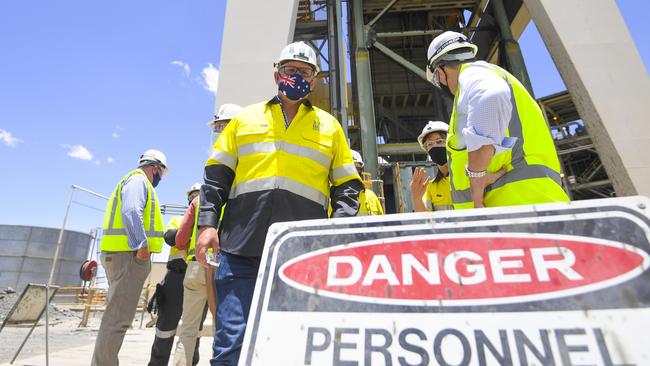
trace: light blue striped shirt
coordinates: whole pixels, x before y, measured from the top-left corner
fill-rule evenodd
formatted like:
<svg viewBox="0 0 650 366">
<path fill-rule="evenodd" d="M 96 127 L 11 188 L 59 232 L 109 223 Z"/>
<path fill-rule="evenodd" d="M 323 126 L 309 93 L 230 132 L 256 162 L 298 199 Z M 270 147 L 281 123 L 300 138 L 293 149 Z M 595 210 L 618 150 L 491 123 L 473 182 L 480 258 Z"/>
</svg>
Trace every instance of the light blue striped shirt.
<svg viewBox="0 0 650 366">
<path fill-rule="evenodd" d="M 147 245 L 147 238 L 145 232 L 143 220 L 143 214 L 148 197 L 147 192 L 146 177 L 141 174 L 133 174 L 123 183 L 121 192 L 122 202 L 121 210 L 122 220 L 128 239 L 128 244 L 131 249 L 136 250 Z"/>
</svg>

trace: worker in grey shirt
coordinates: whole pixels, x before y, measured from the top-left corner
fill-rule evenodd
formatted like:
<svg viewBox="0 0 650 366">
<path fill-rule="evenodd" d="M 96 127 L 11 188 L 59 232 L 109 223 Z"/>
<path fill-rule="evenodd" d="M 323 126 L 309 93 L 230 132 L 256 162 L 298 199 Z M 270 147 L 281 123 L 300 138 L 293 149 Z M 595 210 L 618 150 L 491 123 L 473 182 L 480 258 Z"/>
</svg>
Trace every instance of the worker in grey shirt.
<svg viewBox="0 0 650 366">
<path fill-rule="evenodd" d="M 166 157 L 161 151 L 151 149 L 140 156 L 138 168 L 127 174 L 117 185 L 108 202 L 104 218 L 103 233 L 100 248 L 102 252 L 101 260 L 107 275 L 109 287 L 106 307 L 97 337 L 91 366 L 118 366 L 118 355 L 124 336 L 134 317 L 144 282 L 151 270 L 150 253 L 157 253 L 162 250 L 163 238 L 163 224 L 159 201 L 155 189 L 162 177 L 168 170 Z"/>
</svg>

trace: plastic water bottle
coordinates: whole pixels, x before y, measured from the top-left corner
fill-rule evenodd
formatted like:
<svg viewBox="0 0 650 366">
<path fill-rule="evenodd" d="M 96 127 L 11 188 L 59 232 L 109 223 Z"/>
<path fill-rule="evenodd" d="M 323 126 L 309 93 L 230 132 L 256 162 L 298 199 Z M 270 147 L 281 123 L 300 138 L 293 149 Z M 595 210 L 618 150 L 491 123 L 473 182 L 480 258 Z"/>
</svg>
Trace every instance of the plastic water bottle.
<svg viewBox="0 0 650 366">
<path fill-rule="evenodd" d="M 216 268 L 218 268 L 220 263 L 220 255 L 216 255 L 212 252 L 206 252 L 206 260 L 208 264 Z"/>
</svg>

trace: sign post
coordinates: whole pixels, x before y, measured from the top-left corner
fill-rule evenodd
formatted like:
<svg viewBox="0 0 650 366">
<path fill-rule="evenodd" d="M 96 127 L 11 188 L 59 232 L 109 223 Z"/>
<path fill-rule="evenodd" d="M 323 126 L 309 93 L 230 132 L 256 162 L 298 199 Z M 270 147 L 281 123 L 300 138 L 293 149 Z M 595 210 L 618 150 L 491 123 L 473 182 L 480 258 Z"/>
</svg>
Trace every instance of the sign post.
<svg viewBox="0 0 650 366">
<path fill-rule="evenodd" d="M 650 202 L 645 196 L 555 204 L 297 222 L 277 224 L 269 229 L 239 365 L 573 365 L 638 366 L 650 364 L 650 353 L 645 336 L 650 325 Z"/>
</svg>

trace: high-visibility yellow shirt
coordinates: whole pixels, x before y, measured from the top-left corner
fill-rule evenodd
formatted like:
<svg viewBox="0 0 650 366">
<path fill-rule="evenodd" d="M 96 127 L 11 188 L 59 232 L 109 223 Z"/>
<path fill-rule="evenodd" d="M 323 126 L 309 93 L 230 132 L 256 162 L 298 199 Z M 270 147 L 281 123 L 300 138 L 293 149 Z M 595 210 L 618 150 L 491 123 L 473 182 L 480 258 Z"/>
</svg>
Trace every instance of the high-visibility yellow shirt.
<svg viewBox="0 0 650 366">
<path fill-rule="evenodd" d="M 169 230 L 178 230 L 181 224 L 183 216 L 182 215 L 178 215 L 172 217 L 165 228 L 165 233 Z M 168 262 L 177 259 L 186 257 L 186 250 L 179 250 L 176 246 L 172 246 L 168 258 Z"/>
<path fill-rule="evenodd" d="M 371 190 L 367 188 L 359 193 L 359 200 L 360 206 L 358 214 L 359 216 L 368 215 L 383 215 L 384 213 L 383 208 L 379 199 L 375 193 Z"/>
<path fill-rule="evenodd" d="M 427 186 L 423 199 L 424 203 L 428 210 L 436 211 L 453 209 L 452 204 L 451 190 L 449 180 L 449 176 L 444 176 L 437 180 L 431 180 Z"/>
<path fill-rule="evenodd" d="M 326 217 L 330 199 L 330 185 L 334 189 L 355 180 L 360 190 L 361 180 L 355 168 L 348 144 L 339 122 L 328 113 L 317 108 L 306 102 L 301 104 L 294 118 L 287 127 L 278 98 L 271 101 L 248 106 L 229 122 L 213 146 L 213 152 L 205 166 L 206 198 L 215 204 L 214 211 L 208 207 L 199 214 L 206 219 L 199 224 L 217 227 L 219 209 L 227 202 L 220 228 L 220 248 L 228 253 L 246 256 L 261 256 L 264 243 L 269 226 L 275 222 L 322 218 Z"/>
<path fill-rule="evenodd" d="M 117 185 L 108 201 L 104 217 L 103 232 L 100 248 L 101 251 L 111 252 L 134 251 L 128 244 L 128 237 L 122 221 L 121 206 L 122 208 L 122 197 L 121 193 L 124 182 L 130 177 L 135 174 L 140 174 L 145 175 L 142 170 L 137 169 L 124 176 Z M 142 216 L 145 233 L 147 237 L 147 244 L 149 252 L 156 253 L 161 252 L 163 243 L 163 221 L 158 198 L 155 190 L 149 181 L 145 179 L 147 190 L 147 199 Z"/>
<path fill-rule="evenodd" d="M 495 65 L 484 63 L 462 64 L 459 75 L 468 67 L 486 67 L 498 75 L 508 84 L 513 111 L 505 136 L 518 138 L 512 149 L 501 152 L 493 156 L 487 168 L 488 172 L 495 173 L 505 166 L 507 173 L 486 189 L 484 196 L 484 205 L 488 207 L 570 201 L 561 186 L 559 161 L 551 135 L 538 105 L 519 81 L 505 70 Z M 458 97 L 462 86 L 459 84 L 455 97 L 447 140 L 448 163 L 450 168 L 453 207 L 457 209 L 474 207 L 471 196 L 469 179 L 466 175 L 465 168 L 468 162 L 468 152 L 464 144 L 462 132 L 458 130 L 457 121 L 459 117 L 457 110 Z M 470 104 L 470 108 L 481 108 Z"/>
</svg>

